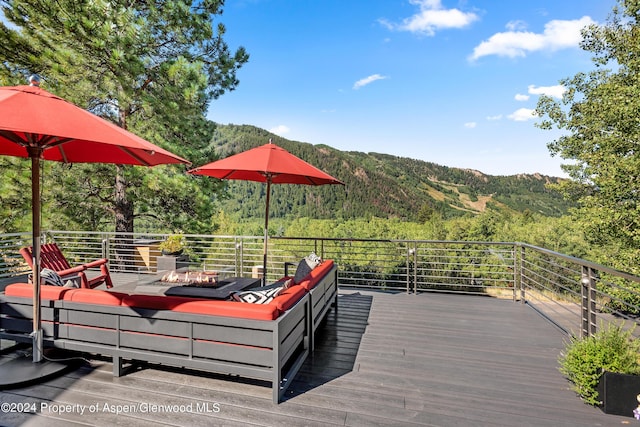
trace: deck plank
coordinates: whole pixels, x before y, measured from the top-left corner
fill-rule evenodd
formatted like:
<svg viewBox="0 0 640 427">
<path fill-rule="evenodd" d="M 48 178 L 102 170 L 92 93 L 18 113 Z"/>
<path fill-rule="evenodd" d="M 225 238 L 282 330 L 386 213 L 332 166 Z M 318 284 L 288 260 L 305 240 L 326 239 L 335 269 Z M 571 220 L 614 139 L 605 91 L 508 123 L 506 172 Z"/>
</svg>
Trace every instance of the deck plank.
<svg viewBox="0 0 640 427">
<path fill-rule="evenodd" d="M 94 358 L 89 365 L 43 384 L 2 392 L 1 402 L 40 402 L 103 406 L 141 404 L 218 406 L 220 411 L 173 413 L 152 411 L 116 415 L 102 410 L 89 416 L 76 413 L 0 414 L 0 424 L 10 426 L 105 425 L 165 426 L 210 425 L 316 426 L 325 425 L 367 426 L 504 426 L 523 425 L 546 426 L 616 426 L 632 422 L 632 418 L 607 415 L 583 403 L 570 389 L 570 385 L 557 370 L 557 358 L 566 340 L 560 331 L 527 306 L 507 300 L 466 295 L 389 293 L 341 289 L 337 314 L 332 308 L 318 333 L 315 353 L 306 360 L 280 405 L 273 405 L 269 385 L 262 382 L 146 364 L 119 378 L 112 377 L 110 360 Z"/>
</svg>

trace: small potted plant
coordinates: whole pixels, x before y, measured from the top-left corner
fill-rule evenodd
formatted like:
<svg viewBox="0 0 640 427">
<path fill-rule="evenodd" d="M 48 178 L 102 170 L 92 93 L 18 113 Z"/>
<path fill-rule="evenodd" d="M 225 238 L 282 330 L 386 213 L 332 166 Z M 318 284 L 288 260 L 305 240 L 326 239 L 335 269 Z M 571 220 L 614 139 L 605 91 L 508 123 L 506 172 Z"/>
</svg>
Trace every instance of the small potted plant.
<svg viewBox="0 0 640 427">
<path fill-rule="evenodd" d="M 189 267 L 190 256 L 190 249 L 188 246 L 186 238 L 181 234 L 171 234 L 164 241 L 159 244 L 159 248 L 161 252 L 162 256 L 157 258 L 157 269 L 171 271 Z"/>
<path fill-rule="evenodd" d="M 625 329 L 622 325 L 609 324 L 608 326 L 601 326 L 599 331 L 593 335 L 585 338 L 573 338 L 559 358 L 560 370 L 573 384 L 573 388 L 586 403 L 600 407 L 605 413 L 623 415 L 630 417 L 636 415 L 633 411 L 638 404 L 636 398 L 640 392 L 640 340 L 634 337 L 632 333 L 634 328 Z"/>
<path fill-rule="evenodd" d="M 177 256 L 182 255 L 187 245 L 185 237 L 181 234 L 174 234 L 167 237 L 164 241 L 160 243 L 159 248 L 161 251 L 162 255 L 170 255 Z"/>
</svg>

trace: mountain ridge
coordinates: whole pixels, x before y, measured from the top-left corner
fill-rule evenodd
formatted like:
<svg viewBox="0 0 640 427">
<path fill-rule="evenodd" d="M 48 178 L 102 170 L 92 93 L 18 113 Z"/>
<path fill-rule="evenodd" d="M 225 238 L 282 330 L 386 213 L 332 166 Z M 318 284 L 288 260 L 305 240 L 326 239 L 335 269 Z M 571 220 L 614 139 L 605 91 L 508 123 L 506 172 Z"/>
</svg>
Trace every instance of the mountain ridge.
<svg viewBox="0 0 640 427">
<path fill-rule="evenodd" d="M 549 216 L 562 216 L 571 205 L 556 192 L 549 189 L 546 185 L 563 179 L 540 174 L 521 174 L 506 176 L 491 176 L 474 169 L 443 166 L 431 162 L 375 152 L 341 151 L 324 144 L 313 144 L 289 140 L 252 125 L 217 124 L 211 141 L 212 147 L 221 158 L 267 143 L 270 139 L 278 145 L 345 183 L 345 187 L 331 186 L 273 185 L 270 215 L 274 217 L 305 216 L 313 218 L 352 218 L 369 216 L 395 218 L 412 221 L 424 221 L 434 214 L 449 218 L 464 215 L 476 215 L 488 210 L 520 212 L 529 211 Z M 225 210 L 249 218 L 264 217 L 264 186 L 238 181 L 228 181 L 227 197 L 220 201 Z"/>
</svg>

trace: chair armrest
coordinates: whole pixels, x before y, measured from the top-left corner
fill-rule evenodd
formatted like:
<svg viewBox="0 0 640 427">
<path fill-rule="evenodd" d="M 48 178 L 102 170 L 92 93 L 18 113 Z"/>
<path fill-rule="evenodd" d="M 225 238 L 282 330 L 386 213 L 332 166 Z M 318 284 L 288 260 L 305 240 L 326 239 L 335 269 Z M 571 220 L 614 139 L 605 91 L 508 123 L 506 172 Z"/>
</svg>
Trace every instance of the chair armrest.
<svg viewBox="0 0 640 427">
<path fill-rule="evenodd" d="M 78 265 L 80 266 L 73 267 L 68 269 L 57 271 L 57 274 L 62 277 L 63 276 L 80 273 L 86 270 L 87 268 L 83 265 Z"/>
<path fill-rule="evenodd" d="M 82 265 L 86 268 L 91 268 L 100 266 L 105 264 L 109 261 L 107 259 L 103 258 L 104 259 L 99 259 Z"/>
</svg>

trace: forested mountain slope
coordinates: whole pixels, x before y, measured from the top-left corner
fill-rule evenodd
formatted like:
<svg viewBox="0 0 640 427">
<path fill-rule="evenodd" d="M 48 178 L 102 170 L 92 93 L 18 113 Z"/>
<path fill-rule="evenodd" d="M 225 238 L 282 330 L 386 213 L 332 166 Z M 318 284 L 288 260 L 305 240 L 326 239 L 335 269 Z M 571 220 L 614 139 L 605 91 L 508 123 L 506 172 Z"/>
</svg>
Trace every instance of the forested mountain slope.
<svg viewBox="0 0 640 427">
<path fill-rule="evenodd" d="M 246 125 L 218 125 L 212 141 L 215 151 L 221 158 L 267 143 L 269 139 L 285 149 L 344 182 L 345 186 L 272 185 L 271 217 L 352 218 L 372 216 L 387 218 L 393 217 L 415 221 L 423 221 L 435 214 L 447 218 L 467 214 L 475 214 L 488 210 L 534 211 L 549 216 L 561 216 L 569 206 L 560 195 L 546 188 L 548 182 L 557 182 L 558 178 L 539 175 L 495 176 L 486 175 L 478 171 L 441 166 L 433 163 L 384 154 L 340 151 L 325 145 L 316 145 L 286 140 L 257 127 Z M 227 199 L 221 202 L 226 212 L 246 218 L 263 217 L 266 185 L 229 180 Z"/>
</svg>

